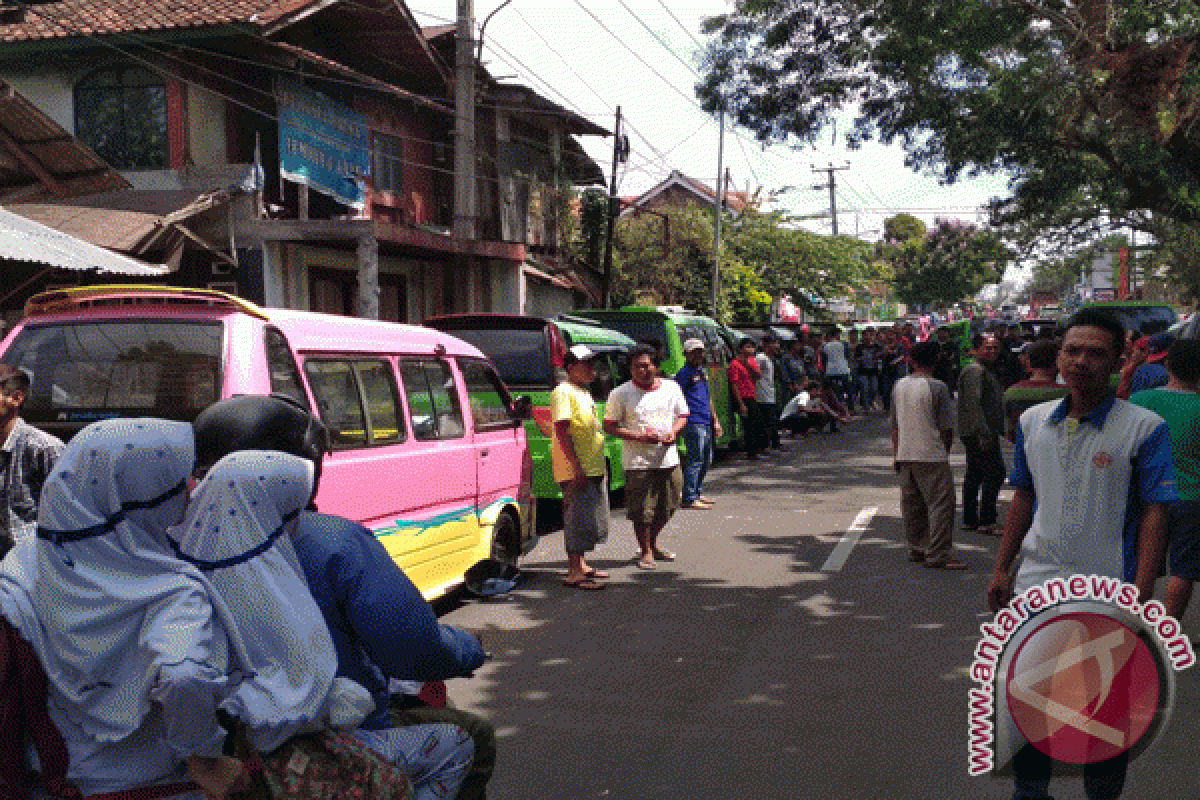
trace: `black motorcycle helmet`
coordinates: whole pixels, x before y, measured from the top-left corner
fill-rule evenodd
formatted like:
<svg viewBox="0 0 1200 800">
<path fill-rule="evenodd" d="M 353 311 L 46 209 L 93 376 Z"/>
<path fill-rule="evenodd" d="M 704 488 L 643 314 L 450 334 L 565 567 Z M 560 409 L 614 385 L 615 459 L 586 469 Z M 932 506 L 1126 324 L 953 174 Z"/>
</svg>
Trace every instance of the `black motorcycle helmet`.
<svg viewBox="0 0 1200 800">
<path fill-rule="evenodd" d="M 321 422 L 291 397 L 279 393 L 268 395 L 239 395 L 214 403 L 197 416 L 193 424 L 195 439 L 197 472 L 206 471 L 227 454 L 242 450 L 274 450 L 309 459 L 314 465 L 314 497 L 320 480 L 322 461 L 329 448 L 327 430 Z"/>
</svg>

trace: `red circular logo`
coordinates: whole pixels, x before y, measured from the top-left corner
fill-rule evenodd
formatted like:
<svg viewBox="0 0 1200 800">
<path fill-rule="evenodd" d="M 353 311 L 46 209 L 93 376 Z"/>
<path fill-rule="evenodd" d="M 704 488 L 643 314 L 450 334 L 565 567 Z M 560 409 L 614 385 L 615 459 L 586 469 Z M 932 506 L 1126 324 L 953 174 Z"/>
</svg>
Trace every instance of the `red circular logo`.
<svg viewBox="0 0 1200 800">
<path fill-rule="evenodd" d="M 1099 613 L 1077 612 L 1059 616 L 1041 624 L 1023 641 L 1009 664 L 1006 693 L 1012 718 L 1025 738 L 1042 752 L 1060 762 L 1090 765 L 1131 750 L 1151 729 L 1159 713 L 1159 702 L 1164 693 L 1155 653 L 1137 633 L 1117 619 Z"/>
</svg>

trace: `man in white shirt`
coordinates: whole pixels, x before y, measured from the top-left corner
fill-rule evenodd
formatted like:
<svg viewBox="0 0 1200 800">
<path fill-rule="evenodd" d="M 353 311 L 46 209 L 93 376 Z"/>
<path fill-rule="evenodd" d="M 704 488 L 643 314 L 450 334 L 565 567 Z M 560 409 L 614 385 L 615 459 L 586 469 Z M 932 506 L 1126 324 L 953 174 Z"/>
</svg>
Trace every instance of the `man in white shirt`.
<svg viewBox="0 0 1200 800">
<path fill-rule="evenodd" d="M 766 428 L 766 443 L 769 448 L 778 450 L 783 449 L 779 432 L 779 410 L 775 377 L 776 357 L 779 351 L 779 341 L 772 333 L 766 333 L 762 339 L 763 352 L 757 354 L 756 359 L 760 372 L 755 387 L 756 401 L 760 407 Z"/>
<path fill-rule="evenodd" d="M 680 504 L 683 484 L 676 438 L 687 422 L 689 411 L 685 398 L 677 383 L 659 378 L 655 348 L 649 345 L 637 345 L 630 354 L 630 368 L 632 379 L 613 390 L 608 397 L 604 425 L 605 431 L 624 440 L 623 457 L 627 516 L 632 521 L 639 548 L 637 566 L 642 569 L 654 569 L 657 561 L 673 561 L 676 554 L 658 547 L 658 537 Z"/>
<path fill-rule="evenodd" d="M 966 569 L 967 565 L 951 556 L 955 503 L 955 488 L 948 457 L 954 434 L 953 399 L 946 384 L 932 377 L 939 350 L 936 341 L 925 341 L 914 346 L 910 355 L 914 372 L 895 384 L 891 407 L 891 431 L 896 470 L 901 480 L 901 507 L 909 550 L 909 561 L 924 563 L 928 567 L 953 570 Z"/>
<path fill-rule="evenodd" d="M 835 326 L 828 333 L 828 339 L 823 346 L 823 352 L 825 360 L 825 372 L 826 384 L 831 388 L 846 407 L 850 409 L 849 394 L 849 383 L 851 371 L 845 343 L 840 340 L 841 330 Z"/>
</svg>

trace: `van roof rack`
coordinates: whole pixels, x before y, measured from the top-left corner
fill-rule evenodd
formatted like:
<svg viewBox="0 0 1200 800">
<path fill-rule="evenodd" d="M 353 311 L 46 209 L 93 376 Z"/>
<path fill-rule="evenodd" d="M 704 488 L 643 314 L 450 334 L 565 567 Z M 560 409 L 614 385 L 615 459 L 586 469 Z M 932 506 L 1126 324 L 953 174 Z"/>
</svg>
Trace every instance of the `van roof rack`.
<svg viewBox="0 0 1200 800">
<path fill-rule="evenodd" d="M 157 305 L 202 306 L 233 309 L 264 320 L 268 319 L 266 312 L 256 304 L 238 297 L 214 290 L 184 287 L 158 286 L 140 284 L 77 287 L 47 291 L 33 296 L 25 304 L 24 312 L 26 316 L 37 316 L 95 307 L 134 305 Z"/>
</svg>

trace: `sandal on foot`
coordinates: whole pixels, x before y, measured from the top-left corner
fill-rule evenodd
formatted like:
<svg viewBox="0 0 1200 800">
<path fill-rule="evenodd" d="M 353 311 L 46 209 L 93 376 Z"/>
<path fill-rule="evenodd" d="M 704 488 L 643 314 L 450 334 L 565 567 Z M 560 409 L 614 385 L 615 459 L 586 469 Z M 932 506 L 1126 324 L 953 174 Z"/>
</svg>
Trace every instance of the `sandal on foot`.
<svg viewBox="0 0 1200 800">
<path fill-rule="evenodd" d="M 607 571 L 599 570 L 595 568 L 588 568 L 584 573 L 585 577 L 596 580 L 603 580 L 611 577 Z"/>
<path fill-rule="evenodd" d="M 562 582 L 563 586 L 574 589 L 594 591 L 606 588 L 606 584 L 598 582 L 589 577 L 585 577 L 575 580 L 570 580 L 564 579 Z"/>
<path fill-rule="evenodd" d="M 656 563 L 652 560 L 643 559 L 639 557 L 635 561 L 637 568 L 645 570 L 652 570 L 656 569 Z"/>
<path fill-rule="evenodd" d="M 676 557 L 675 553 L 670 551 L 659 549 L 653 551 L 654 559 L 658 561 L 671 562 L 675 561 Z"/>
</svg>

